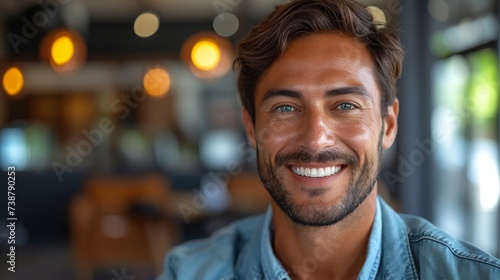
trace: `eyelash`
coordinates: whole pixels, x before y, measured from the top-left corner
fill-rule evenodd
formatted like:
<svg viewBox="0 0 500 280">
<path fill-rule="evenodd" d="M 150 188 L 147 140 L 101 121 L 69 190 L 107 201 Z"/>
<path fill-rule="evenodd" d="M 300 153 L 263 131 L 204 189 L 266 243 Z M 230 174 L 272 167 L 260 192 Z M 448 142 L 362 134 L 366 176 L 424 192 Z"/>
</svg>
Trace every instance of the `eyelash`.
<svg viewBox="0 0 500 280">
<path fill-rule="evenodd" d="M 351 103 L 345 102 L 346 103 L 342 103 L 336 107 L 338 108 L 342 111 L 348 111 L 353 110 L 358 108 L 357 106 Z M 350 106 L 350 109 L 343 109 L 340 107 L 344 105 L 346 105 Z"/>
<path fill-rule="evenodd" d="M 292 112 L 297 110 L 292 106 L 290 105 L 281 105 L 277 107 L 273 110 L 279 113 L 287 113 Z M 290 111 L 286 111 L 286 112 L 279 110 L 284 108 L 288 108 L 292 109 Z"/>
<path fill-rule="evenodd" d="M 342 111 L 349 111 L 354 110 L 359 108 L 359 107 L 353 104 L 348 102 L 344 102 L 334 107 Z M 273 111 L 280 113 L 289 113 L 293 112 L 297 110 L 296 108 L 290 105 L 279 105 L 281 106 L 277 106 Z M 346 109 L 342 109 L 341 107 L 347 105 L 351 108 Z M 284 108 L 289 109 L 288 111 L 283 111 Z"/>
</svg>

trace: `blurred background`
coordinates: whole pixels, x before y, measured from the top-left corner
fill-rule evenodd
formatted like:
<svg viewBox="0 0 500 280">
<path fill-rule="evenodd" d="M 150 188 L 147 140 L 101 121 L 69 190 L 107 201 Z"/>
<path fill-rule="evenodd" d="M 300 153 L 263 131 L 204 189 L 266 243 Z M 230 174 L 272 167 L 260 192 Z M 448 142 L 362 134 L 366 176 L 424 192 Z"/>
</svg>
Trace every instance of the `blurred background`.
<svg viewBox="0 0 500 280">
<path fill-rule="evenodd" d="M 269 200 L 256 173 L 255 154 L 246 141 L 240 118 L 240 108 L 232 65 L 235 44 L 282 0 L 0 0 L 0 73 L 0 165 L 1 169 L 0 222 L 0 279 L 153 279 L 161 271 L 164 253 L 175 244 L 207 235 L 236 219 L 263 212 Z M 428 1 L 396 0 L 360 0 L 363 4 L 376 6 L 384 12 L 387 21 L 398 21 L 407 53 L 403 78 L 399 85 L 401 106 L 397 144 L 384 153 L 379 192 L 398 211 L 421 215 L 458 238 L 471 242 L 495 256 L 500 256 L 499 113 L 498 83 L 499 49 L 499 3 L 493 0 L 432 0 Z M 9 272 L 10 232 L 8 217 L 15 217 L 15 273 Z M 8 169 L 15 166 L 15 184 L 8 195 Z M 12 214 L 7 211 L 7 201 L 16 202 Z"/>
</svg>

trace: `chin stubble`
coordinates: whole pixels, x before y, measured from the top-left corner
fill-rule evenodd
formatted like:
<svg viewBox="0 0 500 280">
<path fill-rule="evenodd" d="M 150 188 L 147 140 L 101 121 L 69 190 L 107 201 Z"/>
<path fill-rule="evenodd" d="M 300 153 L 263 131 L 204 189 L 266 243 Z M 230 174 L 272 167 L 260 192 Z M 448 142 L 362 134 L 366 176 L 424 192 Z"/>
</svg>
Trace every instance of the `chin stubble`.
<svg viewBox="0 0 500 280">
<path fill-rule="evenodd" d="M 293 202 L 291 195 L 285 187 L 283 178 L 279 171 L 287 167 L 287 162 L 313 162 L 320 163 L 331 162 L 340 160 L 350 167 L 359 166 L 359 160 L 355 154 L 336 150 L 327 151 L 314 155 L 304 151 L 299 151 L 287 154 L 277 155 L 275 161 L 275 165 L 271 164 L 270 159 L 263 157 L 259 148 L 257 146 L 257 158 L 260 177 L 265 187 L 273 199 L 283 212 L 296 224 L 308 227 L 321 227 L 334 225 L 348 216 L 367 198 L 372 191 L 375 185 L 379 171 L 381 159 L 383 128 L 379 137 L 377 156 L 375 159 L 366 161 L 359 172 L 352 174 L 348 184 L 347 192 L 343 196 L 340 202 L 334 205 L 326 206 L 316 206 L 311 203 L 305 206 L 297 205 Z M 302 189 L 311 201 L 316 202 L 321 202 L 322 196 L 329 190 L 326 188 L 316 188 L 312 189 Z"/>
</svg>

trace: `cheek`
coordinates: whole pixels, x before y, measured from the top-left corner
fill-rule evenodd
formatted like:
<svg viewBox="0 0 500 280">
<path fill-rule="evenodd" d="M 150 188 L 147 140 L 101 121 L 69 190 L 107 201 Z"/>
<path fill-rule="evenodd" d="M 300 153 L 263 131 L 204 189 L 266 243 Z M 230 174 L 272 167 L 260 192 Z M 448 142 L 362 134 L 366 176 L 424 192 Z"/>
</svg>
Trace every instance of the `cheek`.
<svg viewBox="0 0 500 280">
<path fill-rule="evenodd" d="M 379 131 L 374 127 L 378 127 L 380 125 L 375 123 L 369 124 L 362 122 L 351 122 L 342 124 L 337 126 L 338 132 L 338 137 L 341 142 L 350 148 L 360 157 L 364 154 L 368 154 L 372 153 L 371 149 L 372 150 L 376 151 L 377 143 L 378 145 Z"/>
<path fill-rule="evenodd" d="M 280 121 L 270 121 L 272 122 L 267 122 L 256 126 L 256 132 L 257 130 L 256 139 L 257 143 L 262 147 L 269 147 L 278 146 L 286 142 L 291 137 L 290 132 L 291 130 L 289 129 L 290 125 L 288 125 L 284 122 Z"/>
</svg>

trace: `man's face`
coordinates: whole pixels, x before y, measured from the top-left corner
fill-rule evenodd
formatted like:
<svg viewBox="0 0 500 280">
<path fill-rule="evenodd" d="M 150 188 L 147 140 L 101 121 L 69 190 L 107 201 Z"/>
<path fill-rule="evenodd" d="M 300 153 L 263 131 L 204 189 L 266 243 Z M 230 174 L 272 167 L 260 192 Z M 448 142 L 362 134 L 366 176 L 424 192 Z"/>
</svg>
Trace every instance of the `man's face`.
<svg viewBox="0 0 500 280">
<path fill-rule="evenodd" d="M 339 33 L 322 33 L 308 36 L 292 41 L 283 54 L 263 75 L 257 85 L 255 95 L 255 125 L 246 111 L 243 116 L 246 130 L 250 141 L 257 151 L 260 177 L 277 205 L 296 223 L 308 226 L 327 226 L 341 220 L 356 209 L 373 190 L 379 170 L 381 151 L 391 146 L 396 135 L 397 125 L 398 101 L 389 107 L 387 116 L 383 118 L 381 114 L 381 93 L 374 74 L 374 63 L 367 48 L 354 38 L 344 36 Z"/>
</svg>

